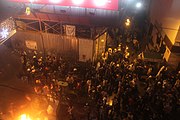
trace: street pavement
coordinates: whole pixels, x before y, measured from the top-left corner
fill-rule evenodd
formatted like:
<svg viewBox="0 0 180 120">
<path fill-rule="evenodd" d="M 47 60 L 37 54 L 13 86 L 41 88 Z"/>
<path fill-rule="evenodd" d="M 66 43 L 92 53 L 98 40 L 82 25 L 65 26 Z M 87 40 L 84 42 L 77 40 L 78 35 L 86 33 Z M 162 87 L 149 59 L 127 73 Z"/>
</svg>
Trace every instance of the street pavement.
<svg viewBox="0 0 180 120">
<path fill-rule="evenodd" d="M 1 45 L 0 48 L 0 119 L 6 120 L 10 119 L 12 120 L 14 119 L 10 118 L 15 116 L 15 112 L 18 113 L 18 109 L 23 107 L 28 101 L 27 96 L 30 96 L 33 90 L 32 89 L 30 86 L 22 82 L 18 79 L 18 74 L 20 73 L 21 69 L 20 56 L 19 56 L 14 52 L 13 52 L 8 48 L 4 45 Z"/>
</svg>

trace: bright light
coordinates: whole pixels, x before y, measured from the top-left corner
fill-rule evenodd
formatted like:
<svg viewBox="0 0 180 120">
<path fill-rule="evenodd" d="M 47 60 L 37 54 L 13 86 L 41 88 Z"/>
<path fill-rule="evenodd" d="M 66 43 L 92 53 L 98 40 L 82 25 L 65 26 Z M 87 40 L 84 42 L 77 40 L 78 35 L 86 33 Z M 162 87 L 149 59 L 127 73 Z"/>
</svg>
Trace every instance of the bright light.
<svg viewBox="0 0 180 120">
<path fill-rule="evenodd" d="M 113 104 L 113 100 L 109 100 L 109 106 L 112 106 Z"/>
<path fill-rule="evenodd" d="M 19 118 L 19 120 L 31 120 L 31 118 L 27 115 L 26 114 L 22 114 Z"/>
<path fill-rule="evenodd" d="M 127 51 L 129 49 L 127 45 L 126 48 Z"/>
<path fill-rule="evenodd" d="M 29 0 L 31 3 L 36 1 L 34 0 Z"/>
<path fill-rule="evenodd" d="M 58 3 L 62 1 L 60 0 L 49 0 L 49 2 L 54 3 Z"/>
<path fill-rule="evenodd" d="M 142 6 L 142 4 L 143 3 L 140 2 L 136 3 L 136 7 L 139 8 L 143 7 Z"/>
<path fill-rule="evenodd" d="M 104 39 L 101 39 L 101 42 L 104 42 Z"/>
<path fill-rule="evenodd" d="M 72 0 L 72 2 L 76 5 L 82 4 L 84 1 L 85 0 Z"/>
<path fill-rule="evenodd" d="M 130 23 L 126 22 L 125 24 L 126 26 L 130 26 Z"/>
<path fill-rule="evenodd" d="M 128 26 L 130 26 L 130 22 L 131 24 L 130 19 L 126 19 L 125 25 Z"/>
<path fill-rule="evenodd" d="M 39 0 L 29 0 L 29 2 L 34 3 L 32 2 L 37 2 Z"/>
<path fill-rule="evenodd" d="M 26 15 L 30 15 L 31 13 L 31 11 L 30 7 L 26 7 L 26 13 L 25 11 Z"/>
<path fill-rule="evenodd" d="M 102 6 L 106 5 L 109 1 L 107 0 L 94 0 L 94 4 L 97 6 Z"/>
<path fill-rule="evenodd" d="M 8 29 L 4 29 L 3 27 L 1 34 L 0 32 L 1 36 L 1 38 L 7 38 L 9 34 Z"/>
</svg>

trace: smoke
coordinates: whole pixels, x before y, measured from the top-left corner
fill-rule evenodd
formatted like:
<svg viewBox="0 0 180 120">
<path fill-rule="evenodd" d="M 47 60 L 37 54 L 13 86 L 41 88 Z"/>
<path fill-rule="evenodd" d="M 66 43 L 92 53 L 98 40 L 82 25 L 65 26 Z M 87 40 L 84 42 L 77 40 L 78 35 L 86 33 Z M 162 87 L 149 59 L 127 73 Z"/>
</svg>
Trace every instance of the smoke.
<svg viewBox="0 0 180 120">
<path fill-rule="evenodd" d="M 27 100 L 26 96 L 31 94 L 33 90 L 32 89 L 30 86 L 20 81 L 17 76 L 21 70 L 21 68 L 20 57 L 7 48 L 3 45 L 1 45 L 0 48 L 0 114 L 0 119 L 2 115 L 1 115 L 3 112 L 3 115 L 8 115 L 12 114 L 13 109 L 16 110 L 16 108 L 19 108 L 26 104 L 28 102 L 28 98 Z"/>
</svg>

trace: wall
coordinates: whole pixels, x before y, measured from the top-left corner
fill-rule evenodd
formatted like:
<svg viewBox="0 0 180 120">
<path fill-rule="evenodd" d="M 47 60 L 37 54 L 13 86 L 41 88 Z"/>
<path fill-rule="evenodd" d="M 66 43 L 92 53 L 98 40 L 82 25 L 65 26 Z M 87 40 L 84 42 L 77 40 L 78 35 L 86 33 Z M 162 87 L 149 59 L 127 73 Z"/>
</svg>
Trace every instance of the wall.
<svg viewBox="0 0 180 120">
<path fill-rule="evenodd" d="M 154 21 L 157 21 L 158 25 L 159 23 L 161 27 L 158 28 L 162 28 L 162 35 L 166 35 L 164 41 L 166 44 L 166 50 L 164 54 L 164 58 L 168 61 L 168 63 L 175 67 L 179 65 L 178 64 L 180 61 L 180 56 L 173 52 L 172 48 L 174 44 L 175 45 L 180 41 L 178 35 L 179 37 L 178 32 L 180 25 L 180 0 L 151 0 L 150 18 L 152 23 L 157 23 Z M 180 51 L 176 52 L 179 53 L 180 53 Z"/>
<path fill-rule="evenodd" d="M 171 54 L 171 52 L 168 48 L 167 46 L 166 49 L 166 50 L 163 57 L 166 61 L 168 61 Z"/>
<path fill-rule="evenodd" d="M 12 38 L 12 44 L 15 49 L 24 50 L 28 50 L 28 49 L 26 45 L 26 41 L 32 41 L 32 42 L 37 44 L 37 48 L 33 50 L 38 50 L 38 51 L 47 53 L 50 52 L 55 52 L 66 57 L 69 57 L 77 60 L 78 58 L 78 54 L 79 50 L 78 48 L 79 46 L 78 39 L 74 37 L 70 37 L 59 35 L 47 33 L 33 32 L 29 32 L 31 31 L 26 32 L 18 31 Z"/>
<path fill-rule="evenodd" d="M 168 61 L 175 69 L 177 67 L 180 62 L 180 54 L 178 54 L 172 53 L 171 55 L 170 53 L 169 61 Z"/>
<path fill-rule="evenodd" d="M 175 39 L 180 25 L 180 15 L 179 13 L 180 9 L 179 4 L 180 6 L 180 0 L 152 0 L 151 4 L 150 17 L 152 22 L 155 23 L 156 20 L 157 22 L 162 24 L 163 30 L 167 35 L 170 39 L 173 44 L 175 43 Z"/>
<path fill-rule="evenodd" d="M 87 39 L 79 38 L 79 61 L 83 61 L 84 62 L 88 60 L 92 60 L 93 58 L 93 40 Z"/>
</svg>

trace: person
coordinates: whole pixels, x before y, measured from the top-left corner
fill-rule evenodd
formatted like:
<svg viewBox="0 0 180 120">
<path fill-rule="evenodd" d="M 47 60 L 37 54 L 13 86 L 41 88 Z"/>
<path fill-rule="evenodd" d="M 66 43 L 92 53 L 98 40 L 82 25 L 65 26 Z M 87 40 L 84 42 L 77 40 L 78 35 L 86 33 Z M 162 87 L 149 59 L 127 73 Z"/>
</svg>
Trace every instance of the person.
<svg viewBox="0 0 180 120">
<path fill-rule="evenodd" d="M 73 89 L 74 77 L 73 76 L 69 74 L 66 79 L 67 83 L 68 82 L 70 90 L 71 89 Z"/>
</svg>

